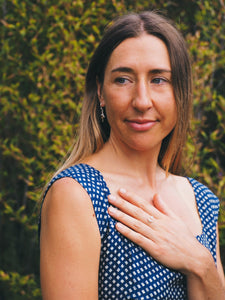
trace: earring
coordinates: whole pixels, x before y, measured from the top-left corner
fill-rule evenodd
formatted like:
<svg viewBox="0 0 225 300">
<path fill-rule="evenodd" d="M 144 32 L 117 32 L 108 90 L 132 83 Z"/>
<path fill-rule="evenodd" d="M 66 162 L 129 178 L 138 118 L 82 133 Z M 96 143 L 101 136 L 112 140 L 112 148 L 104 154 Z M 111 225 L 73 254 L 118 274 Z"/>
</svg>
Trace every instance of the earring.
<svg viewBox="0 0 225 300">
<path fill-rule="evenodd" d="M 102 106 L 100 106 L 101 115 L 100 113 L 100 115 L 102 123 L 104 122 L 105 116 L 104 111 Z"/>
</svg>

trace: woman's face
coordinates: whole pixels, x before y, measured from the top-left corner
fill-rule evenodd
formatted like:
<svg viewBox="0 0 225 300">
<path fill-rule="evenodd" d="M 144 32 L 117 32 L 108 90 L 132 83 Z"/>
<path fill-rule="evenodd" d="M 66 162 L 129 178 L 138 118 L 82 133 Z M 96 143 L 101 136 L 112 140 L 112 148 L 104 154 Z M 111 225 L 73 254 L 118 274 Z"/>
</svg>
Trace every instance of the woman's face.
<svg viewBox="0 0 225 300">
<path fill-rule="evenodd" d="M 148 34 L 144 34 L 139 37 L 126 39 L 112 52 L 106 67 L 103 85 L 98 84 L 98 95 L 100 100 L 101 106 L 105 106 L 107 118 L 111 129 L 109 140 L 117 145 L 128 147 L 134 150 L 147 151 L 154 148 L 159 152 L 162 140 L 171 132 L 175 125 L 177 120 L 177 112 L 173 89 L 171 82 L 171 68 L 169 55 L 166 46 L 159 38 Z"/>
</svg>

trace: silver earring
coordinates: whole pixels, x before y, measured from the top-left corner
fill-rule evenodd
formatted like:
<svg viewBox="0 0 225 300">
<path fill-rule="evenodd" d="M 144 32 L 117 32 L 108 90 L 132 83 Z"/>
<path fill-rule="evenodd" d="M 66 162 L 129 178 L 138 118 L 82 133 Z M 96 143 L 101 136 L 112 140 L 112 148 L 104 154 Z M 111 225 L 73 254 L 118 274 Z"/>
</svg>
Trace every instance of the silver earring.
<svg viewBox="0 0 225 300">
<path fill-rule="evenodd" d="M 104 122 L 105 116 L 104 111 L 102 106 L 100 106 L 101 115 L 100 115 L 102 123 Z"/>
</svg>

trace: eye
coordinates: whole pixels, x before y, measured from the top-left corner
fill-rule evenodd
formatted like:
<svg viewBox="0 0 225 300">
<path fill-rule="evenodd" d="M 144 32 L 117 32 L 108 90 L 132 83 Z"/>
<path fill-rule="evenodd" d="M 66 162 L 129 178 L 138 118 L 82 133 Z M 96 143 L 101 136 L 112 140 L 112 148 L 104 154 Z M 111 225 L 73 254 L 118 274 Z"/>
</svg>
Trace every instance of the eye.
<svg viewBox="0 0 225 300">
<path fill-rule="evenodd" d="M 161 77 L 158 77 L 153 79 L 152 78 L 151 83 L 158 84 L 162 84 L 168 82 L 169 82 L 169 80 Z"/>
<path fill-rule="evenodd" d="M 115 80 L 115 82 L 120 84 L 124 84 L 128 82 L 128 79 L 123 77 L 117 77 Z"/>
</svg>

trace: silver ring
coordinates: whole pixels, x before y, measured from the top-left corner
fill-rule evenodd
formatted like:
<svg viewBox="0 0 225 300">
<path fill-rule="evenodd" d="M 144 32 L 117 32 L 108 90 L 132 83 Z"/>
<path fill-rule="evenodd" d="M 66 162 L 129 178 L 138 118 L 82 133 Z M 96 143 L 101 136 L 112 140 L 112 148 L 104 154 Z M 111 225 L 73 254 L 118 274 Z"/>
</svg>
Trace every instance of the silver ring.
<svg viewBox="0 0 225 300">
<path fill-rule="evenodd" d="M 149 223 L 153 223 L 154 221 L 154 217 L 153 216 L 149 216 L 147 219 L 147 220 Z"/>
</svg>

